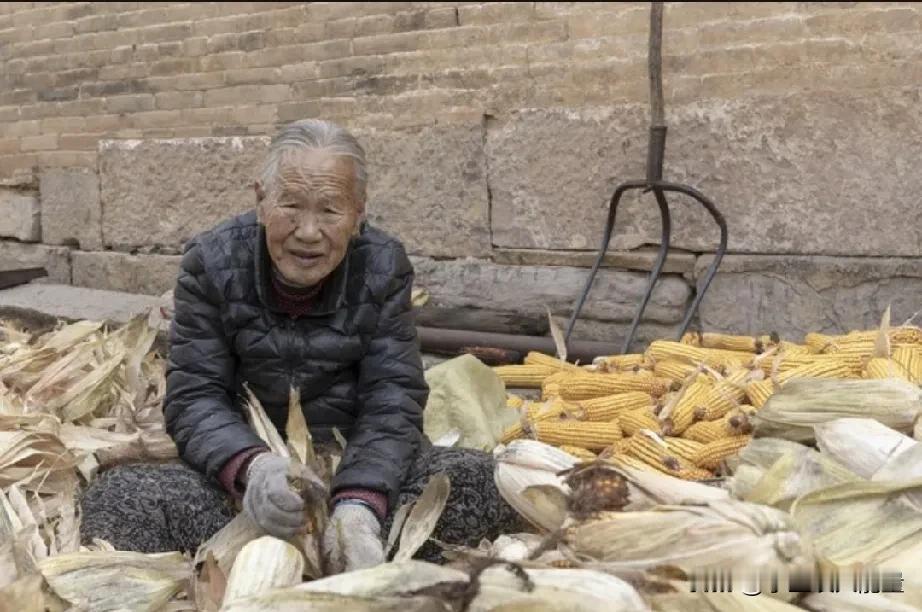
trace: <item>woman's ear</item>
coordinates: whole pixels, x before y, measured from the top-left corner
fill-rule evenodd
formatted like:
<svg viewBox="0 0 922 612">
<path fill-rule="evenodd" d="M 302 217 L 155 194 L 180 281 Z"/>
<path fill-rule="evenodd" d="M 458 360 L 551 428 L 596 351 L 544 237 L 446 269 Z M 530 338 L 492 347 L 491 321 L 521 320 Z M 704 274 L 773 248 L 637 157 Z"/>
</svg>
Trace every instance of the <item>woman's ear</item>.
<svg viewBox="0 0 922 612">
<path fill-rule="evenodd" d="M 265 198 L 265 193 L 264 188 L 260 180 L 256 180 L 253 185 L 256 196 L 257 205 L 260 205 Z"/>
</svg>

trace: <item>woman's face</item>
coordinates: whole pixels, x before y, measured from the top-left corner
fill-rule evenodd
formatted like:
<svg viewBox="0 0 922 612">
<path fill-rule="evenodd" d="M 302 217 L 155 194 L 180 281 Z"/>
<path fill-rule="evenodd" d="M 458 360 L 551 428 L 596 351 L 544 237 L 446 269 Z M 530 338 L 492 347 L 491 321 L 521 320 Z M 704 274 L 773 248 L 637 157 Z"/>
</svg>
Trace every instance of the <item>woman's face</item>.
<svg viewBox="0 0 922 612">
<path fill-rule="evenodd" d="M 363 204 L 356 192 L 355 170 L 352 159 L 319 151 L 305 151 L 284 157 L 280 165 L 277 186 L 261 203 L 269 253 L 276 269 L 287 283 L 304 287 L 313 286 L 325 279 L 343 260 L 351 238 L 357 231 L 364 212 Z M 261 194 L 261 186 L 257 184 L 257 193 Z"/>
</svg>

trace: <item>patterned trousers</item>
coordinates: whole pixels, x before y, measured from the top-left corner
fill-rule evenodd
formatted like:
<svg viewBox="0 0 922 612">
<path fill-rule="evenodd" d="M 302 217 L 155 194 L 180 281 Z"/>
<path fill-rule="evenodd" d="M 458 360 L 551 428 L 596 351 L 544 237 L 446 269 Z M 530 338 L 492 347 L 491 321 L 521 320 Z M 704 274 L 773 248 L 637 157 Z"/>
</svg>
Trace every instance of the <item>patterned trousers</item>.
<svg viewBox="0 0 922 612">
<path fill-rule="evenodd" d="M 235 511 L 232 499 L 224 490 L 185 464 L 133 464 L 120 466 L 103 473 L 86 489 L 81 500 L 81 538 L 84 544 L 90 544 L 94 538 L 106 540 L 117 549 L 142 552 L 193 551 L 233 518 Z M 418 498 L 431 476 L 443 471 L 450 478 L 450 499 L 431 537 L 448 544 L 475 546 L 484 538 L 492 540 L 501 534 L 525 531 L 527 527 L 512 508 L 502 499 L 494 483 L 492 457 L 487 453 L 468 449 L 429 447 L 418 455 L 402 487 L 396 507 Z M 420 549 L 414 558 L 442 563 L 441 549 L 430 541 Z M 383 537 L 387 536 L 392 516 L 388 516 L 382 531 Z"/>
</svg>

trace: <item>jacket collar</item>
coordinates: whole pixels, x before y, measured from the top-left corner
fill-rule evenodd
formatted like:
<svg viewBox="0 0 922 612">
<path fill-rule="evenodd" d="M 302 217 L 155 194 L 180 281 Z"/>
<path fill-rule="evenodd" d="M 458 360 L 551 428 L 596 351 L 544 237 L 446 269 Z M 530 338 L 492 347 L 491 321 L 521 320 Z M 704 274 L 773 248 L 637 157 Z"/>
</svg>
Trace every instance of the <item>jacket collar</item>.
<svg viewBox="0 0 922 612">
<path fill-rule="evenodd" d="M 354 241 L 351 241 L 343 260 L 325 281 L 314 305 L 307 317 L 322 316 L 330 315 L 340 309 L 345 303 L 345 297 L 348 277 L 349 263 Z M 266 240 L 265 227 L 260 224 L 256 244 L 254 262 L 257 295 L 264 306 L 275 312 L 282 312 L 278 305 L 270 288 L 271 280 L 271 261 Z"/>
</svg>

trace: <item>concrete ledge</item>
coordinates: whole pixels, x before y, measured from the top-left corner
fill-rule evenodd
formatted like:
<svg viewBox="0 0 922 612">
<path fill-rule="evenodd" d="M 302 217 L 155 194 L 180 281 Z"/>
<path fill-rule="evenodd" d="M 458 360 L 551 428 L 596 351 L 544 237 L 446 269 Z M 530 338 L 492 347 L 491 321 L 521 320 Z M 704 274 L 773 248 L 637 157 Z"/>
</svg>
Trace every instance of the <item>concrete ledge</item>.
<svg viewBox="0 0 922 612">
<path fill-rule="evenodd" d="M 704 330 L 751 334 L 776 332 L 788 339 L 800 341 L 807 332 L 841 333 L 856 329 L 868 329 L 876 327 L 884 310 L 890 304 L 894 324 L 902 323 L 922 308 L 922 263 L 919 258 L 832 257 L 750 255 L 729 255 L 724 258 L 712 285 L 701 304 L 699 315 Z M 713 256 L 702 256 L 696 264 L 696 275 L 700 278 Z"/>
<path fill-rule="evenodd" d="M 49 317 L 71 321 L 84 319 L 101 320 L 116 323 L 124 323 L 137 315 L 146 313 L 159 304 L 159 298 L 149 296 L 61 285 L 41 284 L 28 284 L 0 291 L 0 318 L 15 318 L 32 317 L 37 322 Z"/>
</svg>

